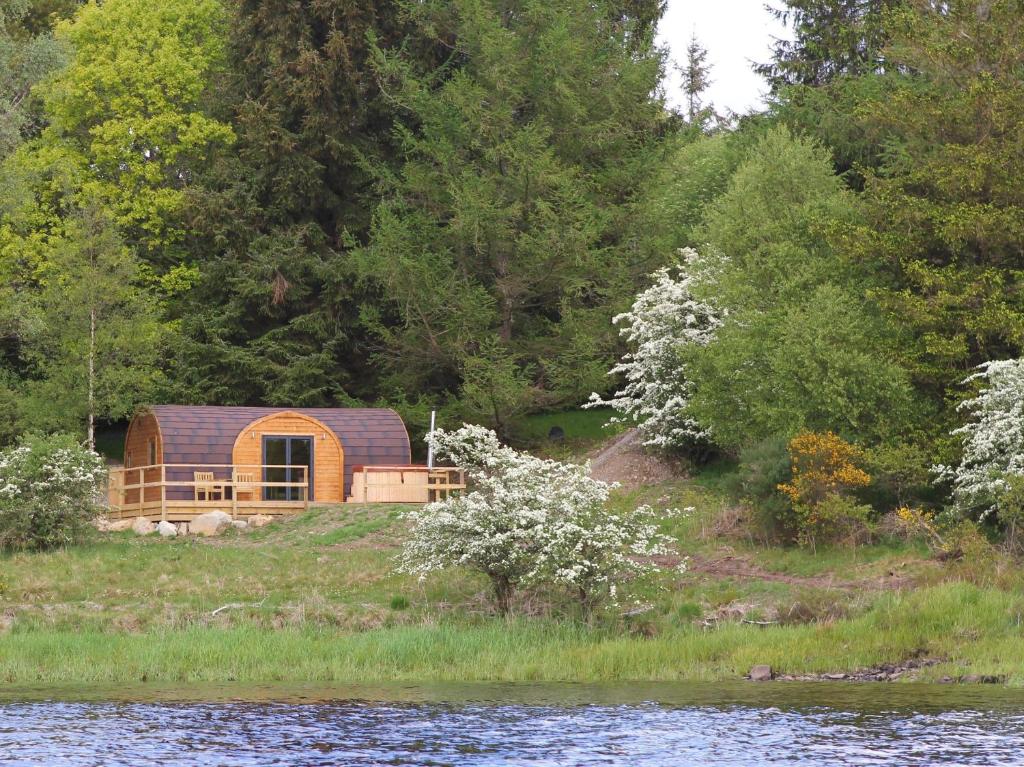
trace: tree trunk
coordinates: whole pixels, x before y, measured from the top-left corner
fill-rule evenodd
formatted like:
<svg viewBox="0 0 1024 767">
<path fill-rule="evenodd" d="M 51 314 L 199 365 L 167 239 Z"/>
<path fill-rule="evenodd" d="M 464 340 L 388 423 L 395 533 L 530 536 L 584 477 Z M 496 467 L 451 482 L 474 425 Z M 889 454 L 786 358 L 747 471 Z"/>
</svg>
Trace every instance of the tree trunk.
<svg viewBox="0 0 1024 767">
<path fill-rule="evenodd" d="M 88 383 L 87 426 L 87 442 L 90 450 L 95 450 L 95 358 L 96 336 L 96 312 L 95 307 L 90 307 L 90 330 L 88 360 Z"/>
<path fill-rule="evenodd" d="M 508 577 L 504 575 L 490 575 L 494 589 L 496 606 L 500 615 L 507 616 L 510 611 L 510 602 L 513 590 L 513 587 Z"/>
</svg>

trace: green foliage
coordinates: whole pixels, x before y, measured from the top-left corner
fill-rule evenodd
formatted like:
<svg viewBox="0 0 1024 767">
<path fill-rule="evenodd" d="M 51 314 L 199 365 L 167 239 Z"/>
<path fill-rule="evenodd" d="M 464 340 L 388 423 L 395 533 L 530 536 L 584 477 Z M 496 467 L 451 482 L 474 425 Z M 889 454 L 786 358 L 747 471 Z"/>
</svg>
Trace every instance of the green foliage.
<svg viewBox="0 0 1024 767">
<path fill-rule="evenodd" d="M 872 440 L 904 427 L 914 413 L 914 399 L 906 374 L 894 363 L 891 349 L 899 335 L 864 298 L 867 282 L 853 266 L 834 254 L 824 234 L 835 221 L 852 218 L 852 200 L 833 173 L 827 156 L 817 144 L 791 136 L 784 128 L 767 132 L 733 174 L 727 191 L 707 206 L 703 230 L 707 245 L 702 289 L 709 300 L 730 312 L 711 345 L 693 351 L 689 371 L 695 387 L 688 412 L 700 423 L 710 428 L 715 442 L 733 450 L 776 434 L 790 435 L 803 428 L 839 431 Z"/>
<path fill-rule="evenodd" d="M 25 139 L 37 133 L 42 123 L 38 101 L 32 97 L 31 88 L 48 74 L 63 64 L 66 57 L 66 48 L 44 29 L 31 33 L 25 27 L 26 20 L 30 17 L 32 8 L 28 0 L 6 0 L 0 7 L 0 159 L 4 158 Z"/>
<path fill-rule="evenodd" d="M 814 505 L 805 505 L 799 504 L 794 507 L 798 526 L 798 539 L 801 544 L 814 548 L 820 545 L 834 545 L 839 544 L 853 546 L 869 541 L 873 530 L 874 509 L 869 505 L 859 504 L 852 498 L 836 493 L 828 496 Z"/>
<path fill-rule="evenodd" d="M 90 206 L 68 220 L 64 236 L 47 254 L 41 289 L 22 305 L 30 313 L 34 331 L 24 339 L 22 354 L 32 373 L 22 384 L 23 396 L 20 407 L 23 424 L 31 428 L 86 433 L 92 443 L 96 421 L 124 419 L 153 395 L 162 378 L 158 366 L 163 328 L 159 320 L 159 302 L 145 284 L 142 267 L 122 242 L 108 213 Z"/>
<path fill-rule="evenodd" d="M 772 9 L 776 17 L 793 28 L 794 35 L 775 39 L 772 62 L 756 66 L 756 70 L 768 79 L 774 90 L 779 90 L 788 85 L 821 85 L 842 77 L 856 76 L 880 71 L 887 62 L 882 50 L 888 33 L 884 23 L 886 10 L 900 6 L 905 0 L 786 0 L 782 9 Z"/>
<path fill-rule="evenodd" d="M 788 438 L 776 434 L 747 447 L 740 452 L 738 468 L 731 478 L 730 491 L 750 507 L 752 521 L 757 533 L 769 540 L 788 542 L 795 540 L 797 533 L 797 520 L 790 500 L 778 490 L 779 486 L 791 478 Z"/>
<path fill-rule="evenodd" d="M 70 63 L 39 89 L 48 125 L 38 140 L 25 147 L 15 159 L 14 170 L 26 180 L 38 219 L 20 222 L 16 229 L 24 237 L 60 230 L 63 209 L 95 200 L 110 208 L 127 242 L 157 267 L 169 268 L 181 261 L 183 191 L 212 146 L 230 143 L 234 134 L 229 126 L 206 115 L 202 104 L 207 84 L 223 65 L 223 7 L 215 0 L 170 0 L 155 6 L 143 0 L 115 0 L 85 4 L 72 20 L 58 23 L 55 36 L 73 51 Z"/>
<path fill-rule="evenodd" d="M 1019 3 L 1006 0 L 982 4 L 960 0 L 940 6 L 914 1 L 888 19 L 892 40 L 887 52 L 887 87 L 866 92 L 851 104 L 846 116 L 883 151 L 878 166 L 865 172 L 864 221 L 836 234 L 835 242 L 849 259 L 869 264 L 885 279 L 873 293 L 876 300 L 911 331 L 911 339 L 897 348 L 920 389 L 945 410 L 934 425 L 944 432 L 957 421 L 952 408 L 963 372 L 985 361 L 1019 356 L 1024 338 L 1024 305 L 1021 292 L 1019 252 L 1024 230 L 1024 201 L 1018 181 L 1024 158 L 1020 150 L 1024 85 L 1019 74 L 1024 61 L 1024 28 Z"/>
<path fill-rule="evenodd" d="M 382 94 L 369 61 L 371 38 L 384 48 L 401 47 L 407 25 L 396 2 L 354 3 L 344 0 L 296 4 L 287 0 L 244 0 L 231 5 L 227 61 L 232 76 L 212 90 L 218 110 L 238 134 L 235 144 L 217 153 L 197 175 L 197 186 L 190 191 L 188 216 L 196 234 L 195 250 L 202 254 L 201 278 L 181 306 L 183 342 L 173 350 L 181 369 L 176 381 L 177 397 L 233 404 L 261 402 L 315 406 L 350 402 L 352 396 L 372 400 L 383 394 L 394 399 L 395 387 L 381 386 L 375 369 L 366 361 L 371 349 L 360 323 L 379 314 L 380 297 L 359 287 L 348 250 L 364 241 L 376 195 L 370 166 L 387 165 L 393 152 L 394 103 Z M 446 48 L 430 44 L 407 53 L 430 62 Z M 411 402 L 422 393 L 409 388 Z"/>
<path fill-rule="evenodd" d="M 63 434 L 46 437 L 30 435 L 22 439 L 17 446 L 0 453 L 0 549 L 18 549 L 39 550 L 50 549 L 78 542 L 86 535 L 91 521 L 99 512 L 99 494 L 105 475 L 104 465 L 98 455 L 82 446 L 72 437 Z"/>
<path fill-rule="evenodd" d="M 603 375 L 614 339 L 609 320 L 621 301 L 632 293 L 642 270 L 628 234 L 635 201 L 660 157 L 666 119 L 660 98 L 652 96 L 662 73 L 662 56 L 632 21 L 609 27 L 602 22 L 611 9 L 602 3 L 516 1 L 514 13 L 498 3 L 458 0 L 410 7 L 421 39 L 455 41 L 453 59 L 440 68 L 427 68 L 404 52 L 379 50 L 376 65 L 388 96 L 402 107 L 399 135 L 402 165 L 396 174 L 381 173 L 383 202 L 375 209 L 370 242 L 356 255 L 360 274 L 387 297 L 382 307 L 364 318 L 383 348 L 375 360 L 409 391 L 457 392 L 467 382 L 471 400 L 481 400 L 473 359 L 500 360 L 501 413 L 488 415 L 492 423 L 506 420 L 526 403 L 579 402 L 589 391 L 606 386 Z"/>
</svg>

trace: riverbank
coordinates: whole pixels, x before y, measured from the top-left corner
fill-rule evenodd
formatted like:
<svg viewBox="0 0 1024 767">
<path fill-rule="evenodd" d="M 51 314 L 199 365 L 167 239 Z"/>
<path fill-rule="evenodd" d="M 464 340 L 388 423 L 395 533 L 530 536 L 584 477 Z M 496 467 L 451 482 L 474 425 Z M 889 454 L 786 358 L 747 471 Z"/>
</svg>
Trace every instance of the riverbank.
<svg viewBox="0 0 1024 767">
<path fill-rule="evenodd" d="M 321 509 L 254 531 L 207 539 L 138 538 L 130 533 L 100 534 L 93 543 L 53 553 L 5 555 L 0 561 L 0 679 L 7 683 L 208 682 L 545 681 L 740 680 L 754 665 L 769 665 L 781 675 L 838 674 L 929 659 L 902 678 L 922 680 L 997 677 L 1024 686 L 1023 600 L 1019 571 L 1000 562 L 937 562 L 923 548 L 895 543 L 825 551 L 771 548 L 714 532 L 727 501 L 706 486 L 679 479 L 618 493 L 616 504 L 648 503 L 695 511 L 664 523 L 690 567 L 681 575 L 671 561 L 660 584 L 640 595 L 647 609 L 614 609 L 587 624 L 572 618 L 572 604 L 556 593 L 522 593 L 515 602 L 516 617 L 505 621 L 491 613 L 485 581 L 464 572 L 452 572 L 421 582 L 393 573 L 393 558 L 402 535 L 401 507 L 374 506 Z"/>
</svg>

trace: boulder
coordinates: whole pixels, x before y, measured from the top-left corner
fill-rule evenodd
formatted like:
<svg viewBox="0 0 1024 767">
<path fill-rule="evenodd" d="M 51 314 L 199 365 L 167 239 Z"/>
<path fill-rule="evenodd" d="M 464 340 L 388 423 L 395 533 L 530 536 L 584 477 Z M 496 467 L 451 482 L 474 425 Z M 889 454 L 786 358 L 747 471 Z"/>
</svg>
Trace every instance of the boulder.
<svg viewBox="0 0 1024 767">
<path fill-rule="evenodd" d="M 128 518 L 123 519 L 113 520 L 107 523 L 105 530 L 109 532 L 123 532 L 132 529 L 135 520 Z"/>
<path fill-rule="evenodd" d="M 178 533 L 177 527 L 172 523 L 165 521 L 160 521 L 157 526 L 157 532 L 162 537 L 176 537 Z"/>
<path fill-rule="evenodd" d="M 234 520 L 230 523 L 235 529 L 244 530 L 249 527 L 248 523 L 244 520 Z"/>
<path fill-rule="evenodd" d="M 250 527 L 256 528 L 265 526 L 275 521 L 273 516 L 262 514 L 259 514 L 249 517 L 248 522 Z"/>
<path fill-rule="evenodd" d="M 770 665 L 754 665 L 749 672 L 749 678 L 753 681 L 768 681 L 772 680 L 774 676 L 773 671 Z"/>
<path fill-rule="evenodd" d="M 148 535 L 154 533 L 156 529 L 156 526 L 145 518 L 140 516 L 134 519 L 131 523 L 131 530 L 138 535 Z"/>
<path fill-rule="evenodd" d="M 188 535 L 190 530 L 188 522 L 182 522 L 177 524 L 178 531 L 178 535 Z"/>
<path fill-rule="evenodd" d="M 231 516 L 221 510 L 213 510 L 197 517 L 192 520 L 189 527 L 191 533 L 206 536 L 216 536 L 231 526 L 232 522 Z"/>
</svg>

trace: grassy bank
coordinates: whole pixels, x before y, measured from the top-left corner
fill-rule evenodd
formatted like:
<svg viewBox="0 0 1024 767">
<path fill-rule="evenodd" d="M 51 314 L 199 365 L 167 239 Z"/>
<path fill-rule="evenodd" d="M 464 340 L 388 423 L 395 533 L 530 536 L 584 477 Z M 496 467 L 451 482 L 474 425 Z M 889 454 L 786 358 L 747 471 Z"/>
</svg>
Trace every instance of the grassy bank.
<svg viewBox="0 0 1024 767">
<path fill-rule="evenodd" d="M 691 567 L 683 576 L 668 570 L 661 584 L 641 595 L 651 610 L 628 618 L 615 611 L 589 624 L 571 618 L 571 605 L 555 593 L 523 593 L 516 602 L 517 618 L 507 621 L 491 614 L 484 581 L 465 572 L 450 572 L 421 583 L 393 572 L 393 557 L 403 529 L 397 506 L 320 509 L 258 531 L 208 539 L 158 540 L 124 533 L 100 536 L 91 544 L 53 553 L 5 555 L 0 560 L 0 679 L 7 684 L 164 681 L 364 681 L 561 680 L 578 681 L 735 679 L 762 662 L 786 673 L 843 671 L 924 656 L 944 659 L 920 676 L 1005 675 L 1010 683 L 1024 686 L 1024 598 L 1017 570 L 994 563 L 938 563 L 917 547 L 895 544 L 816 552 L 762 547 L 741 538 L 723 538 L 715 531 L 725 501 L 715 491 L 691 482 L 679 481 L 620 493 L 615 502 L 697 507 L 691 516 L 665 523 Z"/>
<path fill-rule="evenodd" d="M 650 638 L 630 637 L 565 622 L 491 619 L 477 623 L 404 626 L 354 633 L 322 628 L 269 629 L 253 625 L 232 628 L 194 627 L 142 633 L 38 630 L 8 634 L 0 643 L 0 674 L 5 682 L 256 681 L 535 681 L 700 680 L 737 679 L 756 663 L 767 663 L 785 672 L 826 672 L 884 663 L 924 654 L 949 660 L 925 671 L 924 679 L 971 674 L 1007 675 L 1010 684 L 1024 684 L 1024 642 L 1017 618 L 1024 606 L 1021 598 L 961 583 L 930 587 L 904 595 L 886 595 L 860 617 L 826 623 L 761 628 L 732 622 L 710 631 L 694 627 L 674 629 Z"/>
</svg>

